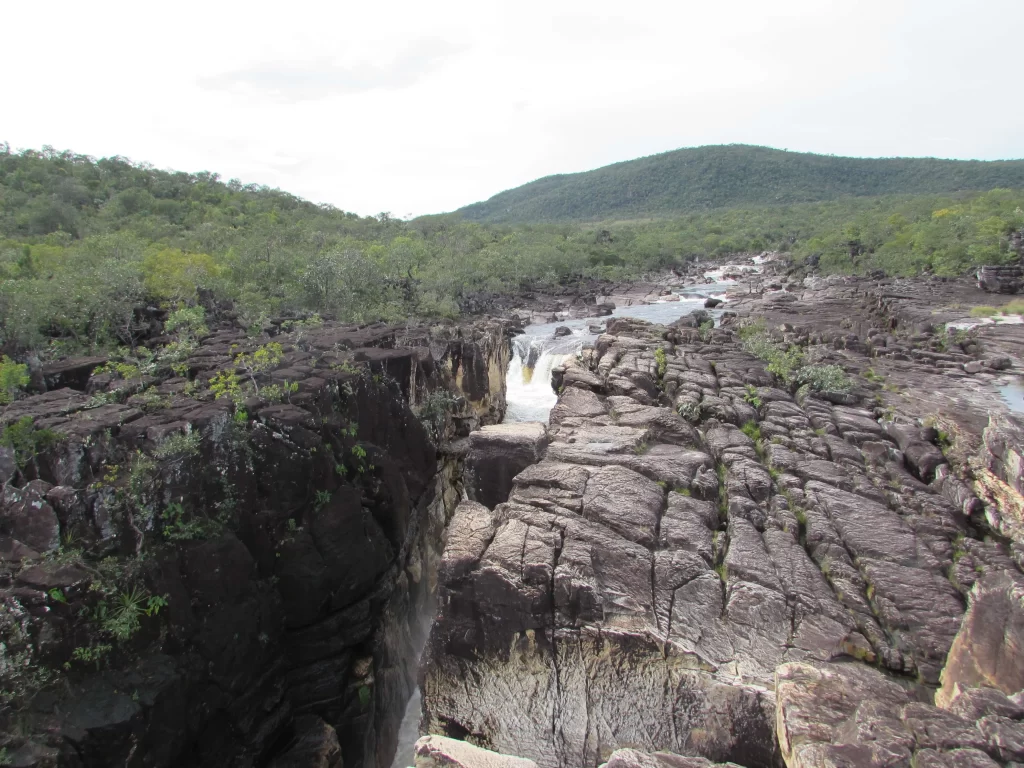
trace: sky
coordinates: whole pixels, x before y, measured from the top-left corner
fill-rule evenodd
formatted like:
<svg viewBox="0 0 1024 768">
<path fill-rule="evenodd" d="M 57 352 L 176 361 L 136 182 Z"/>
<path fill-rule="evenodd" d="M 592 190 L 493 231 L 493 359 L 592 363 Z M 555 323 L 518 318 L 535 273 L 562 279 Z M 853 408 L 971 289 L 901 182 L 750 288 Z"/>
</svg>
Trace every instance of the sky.
<svg viewBox="0 0 1024 768">
<path fill-rule="evenodd" d="M 448 211 L 548 174 L 580 171 L 680 147 L 739 142 L 838 155 L 999 159 L 1024 157 L 1024 68 L 1020 61 L 1023 0 L 765 0 L 578 2 L 519 0 L 407 2 L 241 2 L 180 0 L 172 4 L 95 0 L 89 3 L 9 0 L 0 12 L 7 33 L 0 49 L 0 70 L 6 74 L 0 101 L 0 138 L 14 149 L 52 146 L 98 157 L 118 155 L 166 169 L 218 172 L 222 178 L 282 188 L 301 197 L 367 215 L 386 211 L 401 217 Z"/>
</svg>

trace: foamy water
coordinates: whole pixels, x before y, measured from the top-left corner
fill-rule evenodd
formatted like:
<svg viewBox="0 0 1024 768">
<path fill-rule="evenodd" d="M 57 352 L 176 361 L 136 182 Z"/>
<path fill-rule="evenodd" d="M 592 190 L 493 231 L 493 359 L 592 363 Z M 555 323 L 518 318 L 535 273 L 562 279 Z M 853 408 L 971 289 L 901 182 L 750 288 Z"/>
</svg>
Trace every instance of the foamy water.
<svg viewBox="0 0 1024 768">
<path fill-rule="evenodd" d="M 514 353 L 507 372 L 507 407 L 505 422 L 548 421 L 550 411 L 558 400 L 551 384 L 552 370 L 596 340 L 598 334 L 590 331 L 590 326 L 605 326 L 607 321 L 615 317 L 630 317 L 660 324 L 668 324 L 697 309 L 703 309 L 705 297 L 724 298 L 726 290 L 735 283 L 721 279 L 726 271 L 738 272 L 742 268 L 737 265 L 707 271 L 706 276 L 716 281 L 710 284 L 689 286 L 679 290 L 679 301 L 660 300 L 655 303 L 617 308 L 611 316 L 582 318 L 527 326 L 522 334 L 513 339 Z M 555 329 L 561 326 L 568 327 L 572 332 L 572 336 L 554 337 Z M 724 304 L 709 312 L 716 320 L 728 306 Z M 745 265 L 742 269 L 749 272 L 758 272 L 762 267 Z"/>
</svg>

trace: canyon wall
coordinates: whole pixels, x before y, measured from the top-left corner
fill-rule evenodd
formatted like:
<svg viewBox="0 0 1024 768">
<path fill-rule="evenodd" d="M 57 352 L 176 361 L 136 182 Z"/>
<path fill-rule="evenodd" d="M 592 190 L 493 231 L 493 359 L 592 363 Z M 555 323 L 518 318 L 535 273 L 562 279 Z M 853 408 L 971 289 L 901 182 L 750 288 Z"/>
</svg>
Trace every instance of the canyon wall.
<svg viewBox="0 0 1024 768">
<path fill-rule="evenodd" d="M 460 435 L 502 418 L 509 347 L 505 325 L 482 322 L 474 326 L 403 330 L 322 325 L 255 341 L 227 326 L 210 333 L 173 378 L 130 373 L 127 380 L 100 359 L 68 361 L 45 368 L 50 390 L 12 403 L 0 418 L 15 447 L 1 449 L 0 669 L 6 694 L 0 749 L 19 766 L 158 766 L 339 765 L 381 768 L 391 763 L 400 719 L 415 681 L 417 661 L 432 613 L 434 585 L 444 526 L 462 495 L 460 453 L 445 448 Z M 217 399 L 212 390 L 223 372 L 236 371 L 245 391 Z M 238 356 L 261 352 L 272 361 L 250 380 Z"/>
<path fill-rule="evenodd" d="M 466 501 L 455 511 L 440 569 L 439 617 L 431 631 L 424 680 L 424 732 L 464 740 L 485 749 L 529 759 L 542 767 L 660 764 L 642 753 L 682 755 L 747 766 L 998 765 L 1024 758 L 1020 688 L 1022 551 L 1007 527 L 995 528 L 968 461 L 949 463 L 937 427 L 921 425 L 927 413 L 959 398 L 953 418 L 979 442 L 991 396 L 970 383 L 1005 368 L 982 348 L 949 350 L 933 329 L 894 333 L 890 317 L 871 316 L 879 293 L 853 280 L 758 297 L 749 314 L 765 318 L 778 340 L 802 345 L 818 364 L 843 366 L 853 386 L 838 391 L 784 388 L 728 325 L 707 334 L 685 322 L 668 328 L 625 319 L 613 320 L 592 351 L 554 376 L 560 399 L 552 411 L 543 458 L 514 477 L 507 497 L 492 508 Z M 1008 488 L 1017 470 L 1012 436 L 1002 444 L 987 438 L 988 454 L 1008 457 L 990 468 Z M 503 450 L 482 439 L 478 467 Z M 619 749 L 641 750 L 626 761 Z"/>
</svg>

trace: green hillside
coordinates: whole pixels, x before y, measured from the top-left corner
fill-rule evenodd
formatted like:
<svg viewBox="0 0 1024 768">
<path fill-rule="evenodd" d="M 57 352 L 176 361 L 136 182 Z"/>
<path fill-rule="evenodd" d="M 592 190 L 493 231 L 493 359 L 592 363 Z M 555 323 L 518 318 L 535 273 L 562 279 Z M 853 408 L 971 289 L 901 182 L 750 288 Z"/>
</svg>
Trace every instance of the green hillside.
<svg viewBox="0 0 1024 768">
<path fill-rule="evenodd" d="M 936 194 L 997 188 L 1024 188 L 1024 160 L 994 161 L 966 161 L 917 158 L 861 159 L 791 152 L 755 146 L 731 145 L 682 149 L 607 166 L 588 172 L 545 177 L 456 211 L 469 221 L 496 222 L 593 221 L 658 217 L 723 208 L 828 201 L 847 196 L 877 196 L 899 194 Z"/>
<path fill-rule="evenodd" d="M 881 269 L 891 274 L 962 274 L 984 264 L 1015 263 L 1020 257 L 1020 233 L 1024 231 L 1024 188 L 922 195 L 846 196 L 833 201 L 719 208 L 641 222 L 598 223 L 492 223 L 468 221 L 457 215 L 430 216 L 407 222 L 385 215 L 365 217 L 305 201 L 280 190 L 220 180 L 216 174 L 161 171 L 117 157 L 100 159 L 49 149 L 14 152 L 0 142 L 0 355 L 20 356 L 31 350 L 44 360 L 68 354 L 137 345 L 149 325 L 140 321 L 153 306 L 172 310 L 220 307 L 257 333 L 273 318 L 311 313 L 352 322 L 442 317 L 486 310 L 494 297 L 561 288 L 583 279 L 630 280 L 701 259 L 768 250 L 789 251 L 798 262 L 810 257 L 825 272 L 863 272 Z"/>
</svg>

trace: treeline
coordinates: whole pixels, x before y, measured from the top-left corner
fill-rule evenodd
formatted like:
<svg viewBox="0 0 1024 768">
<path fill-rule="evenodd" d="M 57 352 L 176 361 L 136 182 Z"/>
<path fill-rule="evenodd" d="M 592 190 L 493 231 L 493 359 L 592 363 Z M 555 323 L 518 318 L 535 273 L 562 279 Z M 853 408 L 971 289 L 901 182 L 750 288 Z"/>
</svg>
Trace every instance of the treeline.
<svg viewBox="0 0 1024 768">
<path fill-rule="evenodd" d="M 467 219 L 484 222 L 597 221 L 613 218 L 668 217 L 717 209 L 829 201 L 854 196 L 942 194 L 998 188 L 1024 188 L 1024 160 L 1000 161 L 965 161 L 924 158 L 852 158 L 791 152 L 757 146 L 731 145 L 682 149 L 610 165 L 589 172 L 550 176 L 498 194 L 488 200 L 458 210 Z"/>
<path fill-rule="evenodd" d="M 170 173 L 119 158 L 97 159 L 53 150 L 14 152 L 0 144 L 0 344 L 9 355 L 32 348 L 47 356 L 133 343 L 141 306 L 189 306 L 201 301 L 231 302 L 242 323 L 258 329 L 271 317 L 306 311 L 352 321 L 399 320 L 411 317 L 452 317 L 477 305 L 481 294 L 518 292 L 590 277 L 627 280 L 694 260 L 765 250 L 790 251 L 798 260 L 813 256 L 823 270 L 957 274 L 982 263 L 1002 263 L 1015 259 L 1013 233 L 1024 229 L 1024 192 L 1004 190 L 953 196 L 848 199 L 826 203 L 724 210 L 653 222 L 613 222 L 596 226 L 561 224 L 482 225 L 449 214 L 404 222 L 385 214 L 369 218 L 307 202 L 278 190 L 221 180 L 214 174 Z"/>
<path fill-rule="evenodd" d="M 891 275 L 935 274 L 949 276 L 965 274 L 982 265 L 1011 263 L 1024 256 L 1020 251 L 1024 228 L 1024 190 L 995 189 L 987 192 L 952 195 L 893 196 L 870 198 L 847 198 L 831 202 L 726 210 L 650 222 L 640 226 L 623 224 L 633 239 L 677 254 L 682 259 L 768 250 L 788 252 L 798 262 L 809 260 L 825 273 L 863 273 L 881 269 Z"/>
</svg>

